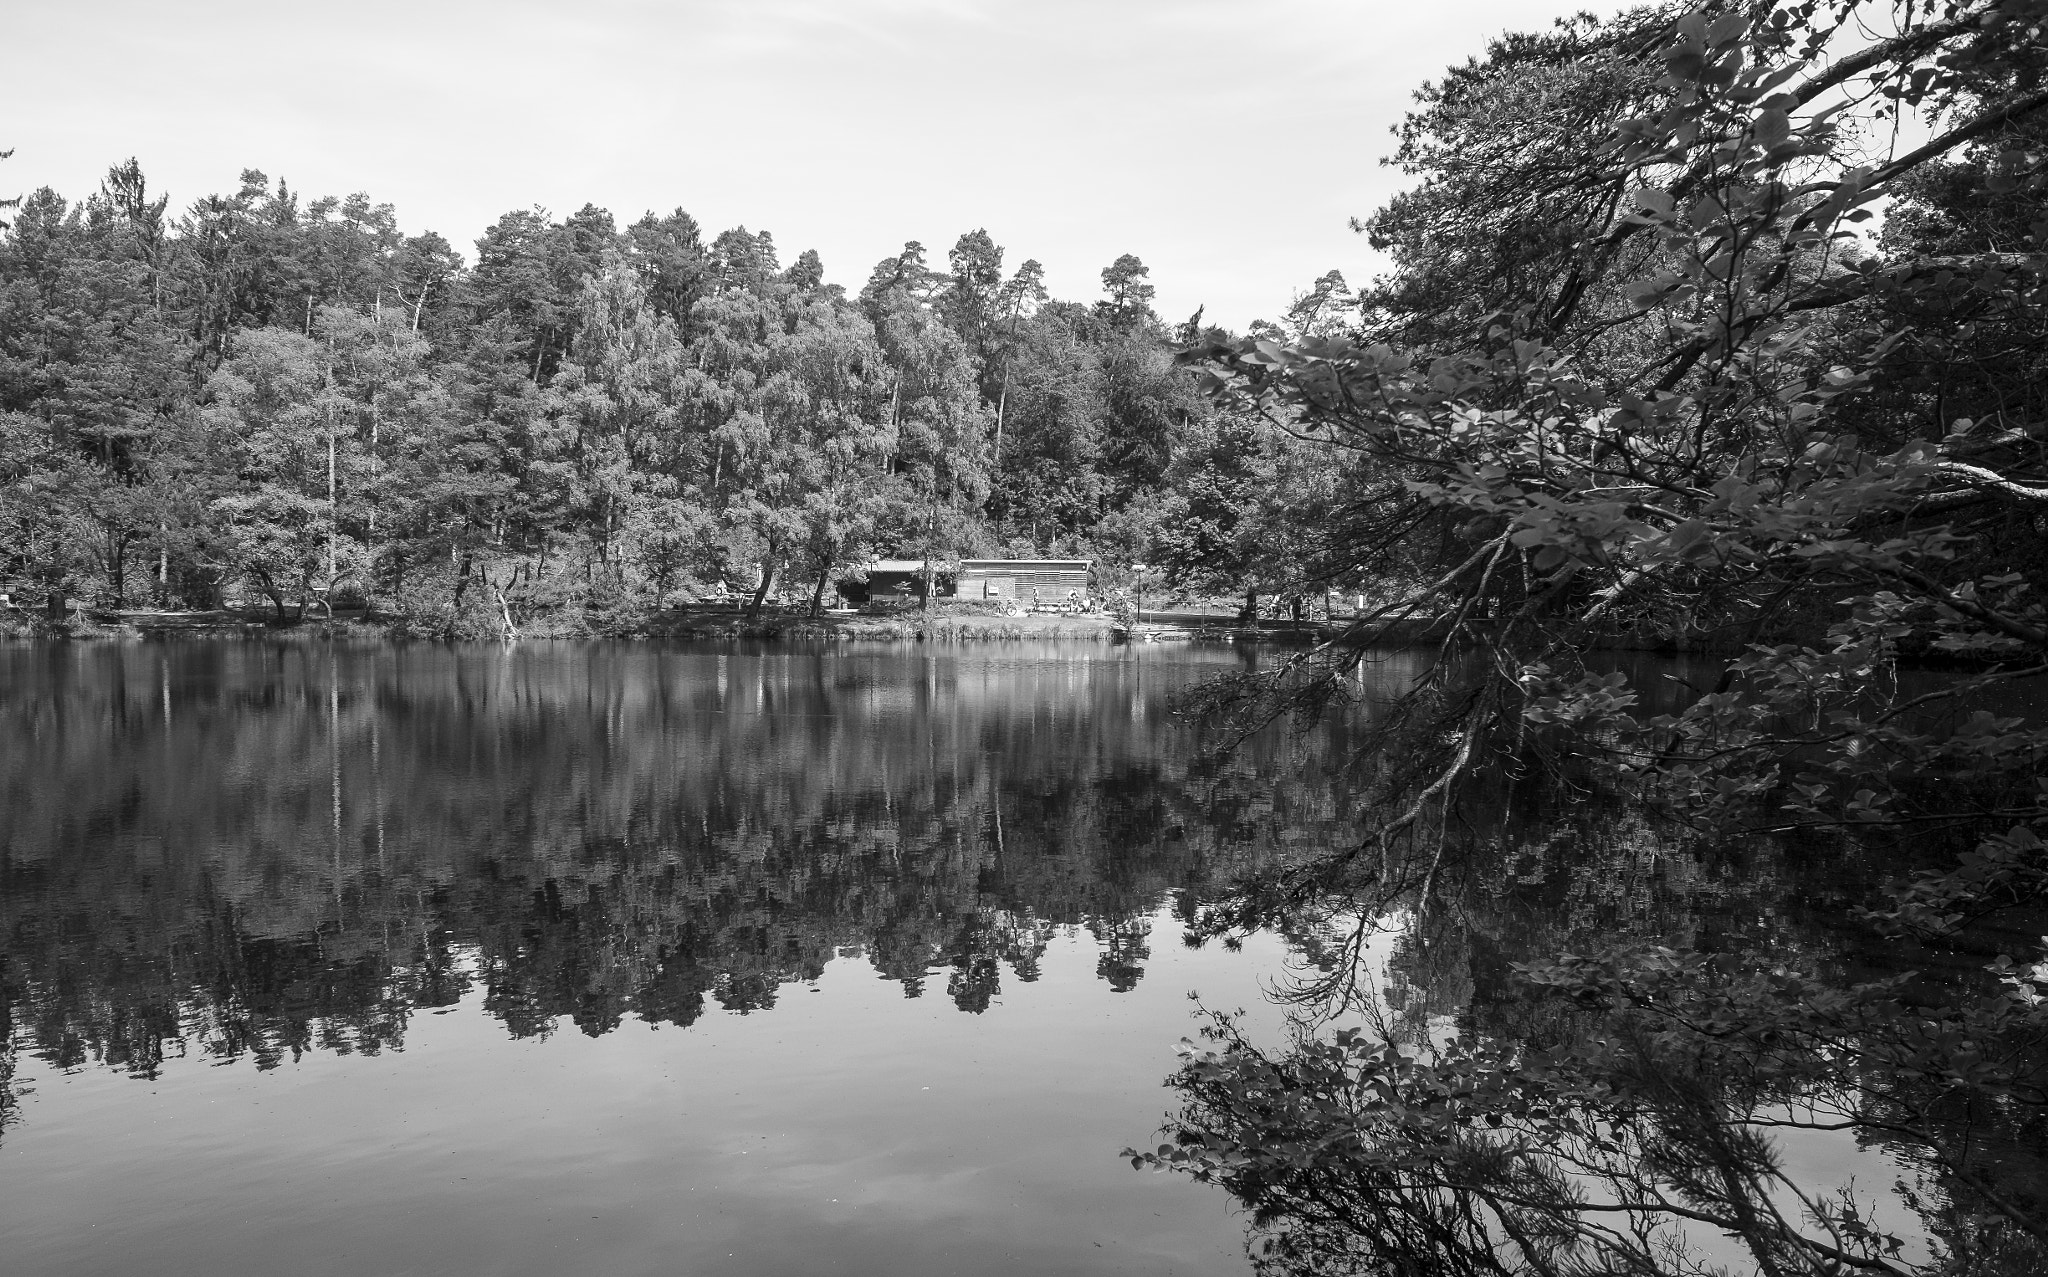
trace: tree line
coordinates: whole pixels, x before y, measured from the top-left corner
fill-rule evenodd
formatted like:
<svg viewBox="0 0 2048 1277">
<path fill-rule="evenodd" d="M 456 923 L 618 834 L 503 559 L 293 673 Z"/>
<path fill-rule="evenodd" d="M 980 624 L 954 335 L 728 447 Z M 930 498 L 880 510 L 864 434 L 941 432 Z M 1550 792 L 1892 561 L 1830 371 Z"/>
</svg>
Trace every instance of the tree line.
<svg viewBox="0 0 2048 1277">
<path fill-rule="evenodd" d="M 879 263 L 856 295 L 826 281 L 814 250 L 784 266 L 771 233 L 738 227 L 710 237 L 682 210 L 623 225 L 594 205 L 558 219 L 537 208 L 506 213 L 486 230 L 468 262 L 438 233 L 404 234 L 391 207 L 358 195 L 309 199 L 256 171 L 176 215 L 131 159 L 80 201 L 43 188 L 18 201 L 0 245 L 0 576 L 30 603 L 211 609 L 238 595 L 301 616 L 355 600 L 489 634 L 517 613 L 554 610 L 600 619 L 744 588 L 756 609 L 779 586 L 818 604 L 833 577 L 878 555 L 1083 554 L 1127 562 L 1152 552 L 1155 527 L 1188 522 L 1175 459 L 1213 454 L 1242 470 L 1272 439 L 1226 430 L 1171 351 L 1216 329 L 1158 319 L 1147 266 L 1128 253 L 1102 271 L 1104 296 L 1091 304 L 1051 299 L 1038 261 L 1006 268 L 1005 250 L 980 229 L 961 235 L 940 267 L 915 241 Z M 1331 276 L 1301 315 L 1313 315 L 1342 277 Z"/>
</svg>

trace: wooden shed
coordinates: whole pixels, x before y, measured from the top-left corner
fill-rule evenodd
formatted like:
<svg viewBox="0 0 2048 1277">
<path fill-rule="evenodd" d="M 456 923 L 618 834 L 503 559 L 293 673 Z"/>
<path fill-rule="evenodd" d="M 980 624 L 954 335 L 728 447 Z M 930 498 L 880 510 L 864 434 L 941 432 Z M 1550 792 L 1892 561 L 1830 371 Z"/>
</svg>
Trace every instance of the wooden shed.
<svg viewBox="0 0 2048 1277">
<path fill-rule="evenodd" d="M 1025 608 L 1064 604 L 1077 595 L 1083 601 L 1093 598 L 1091 584 L 1092 560 L 1014 559 L 961 559 L 957 573 L 934 564 L 934 596 L 1010 600 Z M 925 565 L 922 559 L 886 559 L 870 562 L 863 571 L 864 580 L 845 580 L 837 585 L 841 596 L 855 602 L 898 600 L 922 597 Z"/>
<path fill-rule="evenodd" d="M 962 559 L 959 566 L 955 594 L 968 599 L 997 598 L 1012 600 L 1025 607 L 1060 604 L 1073 595 L 1085 600 L 1092 597 L 1091 578 L 1092 560 L 1018 559 Z"/>
</svg>

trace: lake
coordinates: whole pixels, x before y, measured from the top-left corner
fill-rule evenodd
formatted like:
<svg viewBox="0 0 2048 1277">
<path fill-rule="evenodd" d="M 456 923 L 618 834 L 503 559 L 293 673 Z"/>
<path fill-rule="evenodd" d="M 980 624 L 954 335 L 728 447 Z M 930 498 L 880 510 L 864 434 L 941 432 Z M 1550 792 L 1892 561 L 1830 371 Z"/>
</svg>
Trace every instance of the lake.
<svg viewBox="0 0 2048 1277">
<path fill-rule="evenodd" d="M 14 1273 L 585 1273 L 1243 1273 L 1243 1224 L 1217 1189 L 1131 1170 L 1120 1149 L 1157 1142 L 1177 1042 L 1198 1027 L 1188 995 L 1280 1022 L 1266 989 L 1289 970 L 1288 945 L 1258 936 L 1237 952 L 1184 946 L 1182 920 L 1239 870 L 1346 836 L 1342 728 L 1268 734 L 1219 761 L 1169 711 L 1175 691 L 1257 658 L 1231 649 L 1029 645 L 742 650 L 554 642 L 514 648 L 177 642 L 0 648 L 0 937 L 10 1095 L 0 1146 L 0 1232 Z"/>
<path fill-rule="evenodd" d="M 1250 1031 L 1272 1037 L 1327 1010 L 1284 996 L 1343 961 L 1339 918 L 1228 946 L 1184 944 L 1186 925 L 1242 872 L 1356 841 L 1358 733 L 1373 704 L 1409 685 L 1422 657 L 1386 653 L 1360 672 L 1361 707 L 1309 731 L 1273 728 L 1226 754 L 1172 711 L 1177 693 L 1272 657 L 1249 649 L 1040 644 L 717 647 L 562 642 L 509 647 L 193 641 L 0 647 L 0 1231 L 10 1273 L 228 1273 L 1243 1274 L 1245 1220 L 1219 1188 L 1132 1170 L 1120 1150 L 1152 1145 L 1176 1098 L 1162 1087 L 1203 1008 L 1244 1010 Z M 1635 936 L 1714 951 L 1769 949 L 1851 978 L 1902 960 L 1851 922 L 1853 904 L 1902 866 L 1844 847 L 1682 843 L 1652 834 L 1634 810 L 1562 799 L 1504 773 L 1482 776 L 1469 810 L 1502 831 L 1491 851 L 1444 873 L 1453 907 L 1391 923 L 1358 958 L 1371 1003 L 1343 1013 L 1415 1044 L 1452 1030 L 1516 1036 L 1528 1028 L 1513 963 Z M 1903 1168 L 1849 1136 L 1790 1133 L 1783 1151 L 1804 1177 L 1888 1185 Z M 1709 685 L 1714 666 L 1627 657 L 1643 687 Z M 1911 1233 L 1910 1215 L 1887 1195 L 1878 1216 Z"/>
</svg>

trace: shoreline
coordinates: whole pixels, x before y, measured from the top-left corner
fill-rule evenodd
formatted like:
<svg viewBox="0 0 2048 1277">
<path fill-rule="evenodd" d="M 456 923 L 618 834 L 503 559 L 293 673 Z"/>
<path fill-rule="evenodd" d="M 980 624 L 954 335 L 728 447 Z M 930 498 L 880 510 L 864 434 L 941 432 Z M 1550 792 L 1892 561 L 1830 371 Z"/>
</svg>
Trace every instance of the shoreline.
<svg viewBox="0 0 2048 1277">
<path fill-rule="evenodd" d="M 988 642 L 1050 640 L 1111 642 L 1118 624 L 1106 616 L 936 614 L 928 621 L 921 615 L 828 614 L 823 616 L 768 614 L 750 618 L 735 612 L 677 612 L 648 614 L 623 624 L 598 624 L 552 617 L 535 618 L 512 635 L 454 635 L 423 632 L 408 618 L 344 611 L 335 616 L 277 619 L 267 611 L 229 609 L 209 612 L 75 612 L 54 623 L 38 612 L 0 613 L 0 641 L 134 641 L 182 637 L 219 639 L 348 638 L 395 642 L 490 642 L 611 640 L 933 642 Z"/>
<path fill-rule="evenodd" d="M 400 643 L 586 641 L 969 643 L 1059 641 L 1130 645 L 1247 645 L 1300 648 L 1329 643 L 1364 648 L 1434 647 L 1447 636 L 1442 618 L 1421 618 L 1374 625 L 1366 633 L 1352 634 L 1350 622 L 1269 620 L 1250 625 L 1224 614 L 1148 610 L 1135 626 L 1103 614 L 1032 613 L 1013 615 L 939 609 L 928 619 L 915 608 L 901 613 L 745 614 L 723 610 L 655 612 L 624 620 L 544 616 L 532 618 L 514 634 L 434 632 L 422 629 L 417 618 L 344 609 L 337 616 L 277 619 L 269 608 L 184 612 L 78 610 L 53 623 L 44 612 L 0 609 L 0 642 L 146 641 L 182 637 L 220 639 L 345 639 Z M 1650 630 L 1630 630 L 1598 635 L 1584 650 L 1712 657 L 1734 656 L 1745 648 L 1709 632 L 1671 634 Z M 1934 651 L 1899 652 L 1900 659 L 1917 666 L 1942 667 L 1981 663 Z M 1815 640 L 1811 634 L 1775 635 L 1777 641 Z"/>
<path fill-rule="evenodd" d="M 74 612 L 59 622 L 24 610 L 0 614 L 0 641 L 132 641 L 178 637 L 231 638 L 345 637 L 400 642 L 571 640 L 632 640 L 970 643 L 974 642 L 1069 641 L 1132 644 L 1188 642 L 1306 646 L 1342 637 L 1345 624 L 1271 621 L 1249 626 L 1228 615 L 1148 611 L 1135 627 L 1108 615 L 936 613 L 929 618 L 914 610 L 901 614 L 767 614 L 752 618 L 724 611 L 652 613 L 624 624 L 563 623 L 561 618 L 538 618 L 519 628 L 516 636 L 425 634 L 405 618 L 345 611 L 336 616 L 277 619 L 266 609 L 227 609 L 208 612 Z M 1432 626 L 1410 624 L 1392 638 L 1399 644 L 1429 641 Z"/>
</svg>

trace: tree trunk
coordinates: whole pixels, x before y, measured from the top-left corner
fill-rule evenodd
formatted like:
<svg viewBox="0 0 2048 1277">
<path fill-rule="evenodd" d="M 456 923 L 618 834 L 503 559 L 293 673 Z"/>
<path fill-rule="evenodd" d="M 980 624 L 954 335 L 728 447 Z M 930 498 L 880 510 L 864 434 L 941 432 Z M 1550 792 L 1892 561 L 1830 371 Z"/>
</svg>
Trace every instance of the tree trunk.
<svg viewBox="0 0 2048 1277">
<path fill-rule="evenodd" d="M 776 567 L 775 557 L 771 548 L 771 553 L 763 561 L 760 581 L 746 611 L 748 619 L 758 618 L 764 602 L 771 586 Z"/>
<path fill-rule="evenodd" d="M 936 478 L 934 475 L 928 509 L 928 524 L 923 567 L 924 589 L 922 609 L 928 623 L 933 610 L 935 586 L 933 567 L 933 555 L 935 546 L 937 501 L 936 494 Z"/>
<path fill-rule="evenodd" d="M 999 395 L 998 410 L 995 425 L 992 469 L 1000 472 L 1008 386 L 1010 377 L 1009 360 L 1006 355 L 1003 366 L 1001 387 Z"/>
<path fill-rule="evenodd" d="M 371 391 L 371 433 L 369 458 L 370 478 L 370 487 L 366 518 L 371 551 L 373 555 L 376 529 L 376 491 L 379 480 L 379 452 L 381 428 L 381 414 L 375 391 Z"/>
<path fill-rule="evenodd" d="M 1014 354 L 1017 330 L 1025 294 L 1020 290 L 1016 295 L 1008 327 L 1002 371 L 1002 378 L 995 429 L 992 470 L 1000 470 L 1007 395 L 1010 378 L 1010 363 Z"/>
<path fill-rule="evenodd" d="M 328 415 L 327 459 L 328 535 L 327 558 L 327 592 L 331 593 L 335 585 L 337 574 L 337 552 L 338 522 L 336 444 L 333 428 L 331 408 Z M 332 370 L 330 365 L 329 376 L 331 382 Z"/>
<path fill-rule="evenodd" d="M 509 603 L 500 584 L 486 571 L 482 574 L 490 587 L 499 606 L 507 642 L 518 640 L 520 636 L 509 609 Z"/>
<path fill-rule="evenodd" d="M 1241 621 L 1255 626 L 1258 619 L 1258 593 L 1254 590 L 1248 590 L 1246 596 L 1246 605 L 1240 617 Z"/>
<path fill-rule="evenodd" d="M 815 618 L 822 614 L 822 598 L 831 570 L 832 556 L 829 552 L 823 559 L 815 586 L 810 608 L 810 615 Z"/>
<path fill-rule="evenodd" d="M 110 583 L 113 595 L 113 607 L 118 610 L 126 607 L 125 582 L 126 548 L 129 539 L 125 534 L 116 539 L 112 548 L 111 559 Z"/>
</svg>

